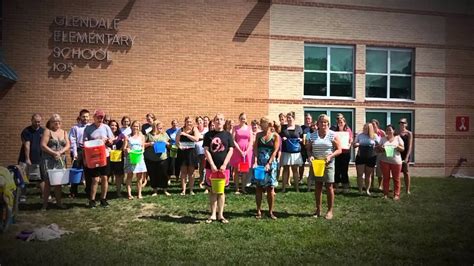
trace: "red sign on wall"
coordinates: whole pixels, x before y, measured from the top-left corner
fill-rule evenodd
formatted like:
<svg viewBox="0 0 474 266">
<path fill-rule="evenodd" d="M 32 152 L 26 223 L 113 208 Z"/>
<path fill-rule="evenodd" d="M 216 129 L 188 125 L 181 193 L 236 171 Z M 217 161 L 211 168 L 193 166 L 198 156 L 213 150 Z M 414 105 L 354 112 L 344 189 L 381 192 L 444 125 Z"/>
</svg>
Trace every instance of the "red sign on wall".
<svg viewBox="0 0 474 266">
<path fill-rule="evenodd" d="M 469 131 L 469 116 L 457 116 L 456 119 L 456 131 L 465 132 Z"/>
</svg>

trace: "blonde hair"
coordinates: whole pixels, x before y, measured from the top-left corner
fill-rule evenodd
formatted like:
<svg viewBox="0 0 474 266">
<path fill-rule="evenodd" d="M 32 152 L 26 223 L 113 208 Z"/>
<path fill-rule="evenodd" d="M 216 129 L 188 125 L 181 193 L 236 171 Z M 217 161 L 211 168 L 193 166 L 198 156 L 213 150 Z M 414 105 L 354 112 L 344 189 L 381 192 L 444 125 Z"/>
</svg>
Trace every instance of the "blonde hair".
<svg viewBox="0 0 474 266">
<path fill-rule="evenodd" d="M 368 135 L 370 139 L 375 139 L 377 135 L 376 134 L 374 127 L 374 125 L 373 124 L 369 122 L 364 125 L 364 128 L 367 128 L 367 135 Z"/>
<path fill-rule="evenodd" d="M 318 122 L 322 120 L 326 121 L 329 125 L 330 123 L 330 118 L 329 116 L 325 114 L 322 114 L 318 116 L 318 120 L 317 120 Z"/>
<path fill-rule="evenodd" d="M 55 121 L 57 121 L 61 122 L 62 120 L 59 114 L 56 113 L 54 114 L 50 117 L 49 122 L 51 123 Z"/>
<path fill-rule="evenodd" d="M 138 135 L 142 134 L 141 133 L 141 128 L 140 130 L 141 124 L 138 120 L 134 120 L 131 124 L 130 127 L 132 130 L 130 134 L 130 136 L 131 136 L 135 135 L 133 133 L 133 128 L 136 123 L 138 123 L 138 127 L 139 127 L 138 131 Z"/>
</svg>

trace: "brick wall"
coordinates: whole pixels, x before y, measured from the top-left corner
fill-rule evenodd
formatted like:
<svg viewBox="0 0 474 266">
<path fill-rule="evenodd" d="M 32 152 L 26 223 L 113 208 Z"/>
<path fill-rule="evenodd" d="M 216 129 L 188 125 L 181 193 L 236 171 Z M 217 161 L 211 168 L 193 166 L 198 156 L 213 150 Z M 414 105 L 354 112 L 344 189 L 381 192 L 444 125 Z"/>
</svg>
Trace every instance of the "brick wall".
<svg viewBox="0 0 474 266">
<path fill-rule="evenodd" d="M 146 113 L 153 112 L 168 125 L 173 117 L 182 120 L 185 116 L 207 115 L 212 116 L 217 112 L 222 112 L 229 118 L 237 119 L 239 113 L 243 111 L 248 113 L 249 118 L 259 117 L 268 113 L 268 105 L 264 103 L 242 105 L 233 100 L 238 97 L 268 98 L 268 70 L 255 71 L 236 67 L 243 64 L 269 65 L 269 40 L 239 37 L 239 33 L 269 34 L 269 19 L 268 4 L 249 1 L 129 1 L 125 0 L 109 1 L 51 2 L 43 3 L 33 0 L 20 1 L 4 1 L 4 48 L 6 60 L 18 74 L 21 80 L 0 101 L 0 145 L 2 149 L 0 164 L 4 165 L 16 162 L 20 145 L 19 135 L 22 129 L 28 125 L 32 112 L 38 112 L 47 117 L 56 112 L 62 115 L 65 129 L 73 125 L 80 109 L 85 108 L 92 110 L 102 108 L 115 119 L 119 119 L 124 115 L 143 121 Z M 92 62 L 76 62 L 73 72 L 67 76 L 58 76 L 50 73 L 50 58 L 52 47 L 52 23 L 55 16 L 84 16 L 110 19 L 121 17 L 118 33 L 136 36 L 135 44 L 129 49 L 120 48 L 112 53 L 113 59 L 109 65 Z"/>
</svg>

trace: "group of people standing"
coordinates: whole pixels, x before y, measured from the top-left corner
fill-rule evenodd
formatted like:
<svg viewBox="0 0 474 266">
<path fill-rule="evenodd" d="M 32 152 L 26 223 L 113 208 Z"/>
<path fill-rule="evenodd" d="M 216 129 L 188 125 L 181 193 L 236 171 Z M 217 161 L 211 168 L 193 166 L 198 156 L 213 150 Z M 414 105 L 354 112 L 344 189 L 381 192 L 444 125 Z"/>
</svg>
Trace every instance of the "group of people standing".
<svg viewBox="0 0 474 266">
<path fill-rule="evenodd" d="M 51 116 L 44 130 L 41 126 L 41 117 L 38 113 L 32 116 L 32 125 L 22 132 L 22 148 L 18 162 L 32 172 L 39 166 L 44 210 L 48 206 L 50 187 L 47 169 L 66 168 L 66 154 L 70 151 L 73 168 L 83 168 L 89 207 L 95 209 L 97 189 L 101 185 L 100 206 L 108 207 L 107 197 L 109 177 L 113 177 L 117 188 L 117 195 L 121 196 L 122 185 L 125 181 L 128 200 L 134 198 L 131 187 L 133 175 L 136 175 L 137 198 L 143 198 L 142 191 L 149 179 L 155 197 L 159 191 L 168 196 L 169 179 L 173 176 L 181 180 L 181 195 L 194 195 L 195 171 L 198 170 L 200 186 L 209 194 L 211 213 L 208 223 L 218 220 L 224 223 L 228 222 L 224 217 L 225 193 L 214 193 L 209 181 L 212 175 L 220 171 L 228 179 L 233 178 L 236 194 L 245 193 L 249 182 L 256 186 L 256 218 L 262 218 L 262 196 L 266 194 L 270 218 L 274 219 L 275 190 L 281 170 L 283 193 L 290 184 L 290 169 L 293 176 L 293 184 L 297 192 L 303 178 L 305 163 L 315 159 L 324 160 L 326 165 L 323 176 L 315 176 L 309 162 L 308 188 L 314 187 L 316 206 L 314 217 L 321 216 L 322 189 L 325 183 L 328 200 L 328 208 L 324 218 L 333 219 L 334 193 L 342 183 L 342 192 L 349 192 L 348 168 L 351 155 L 351 147 L 358 148 L 356 159 L 357 176 L 359 191 L 369 194 L 375 165 L 382 171 L 384 196 L 388 197 L 390 176 L 394 178 L 394 199 L 400 199 L 400 172 L 405 173 L 406 189 L 409 194 L 408 163 L 412 145 L 412 135 L 406 126 L 406 119 L 400 120 L 400 134 L 395 136 L 392 125 L 388 125 L 384 133 L 375 121 L 367 123 L 355 139 L 342 114 L 338 114 L 336 124 L 331 127 L 328 115 L 320 115 L 314 124 L 310 114 L 305 115 L 305 124 L 301 126 L 295 124 L 295 113 L 280 114 L 278 123 L 265 117 L 248 123 L 246 113 L 240 114 L 236 124 L 231 120 L 226 120 L 222 114 L 218 114 L 211 120 L 208 116 L 194 118 L 186 117 L 181 129 L 176 119 L 172 120 L 170 129 L 165 130 L 164 125 L 151 113 L 147 114 L 145 124 L 124 115 L 119 122 L 111 119 L 101 110 L 95 110 L 90 123 L 90 112 L 84 109 L 79 112 L 77 124 L 72 127 L 69 133 L 62 129 L 61 117 L 57 114 Z M 102 140 L 106 147 L 107 165 L 92 167 L 84 162 L 84 143 L 90 140 Z M 256 179 L 252 171 L 242 170 L 242 165 L 264 168 L 264 179 Z M 65 208 L 61 201 L 61 186 L 55 186 L 57 207 Z M 144 153 L 138 162 L 131 162 L 128 154 L 137 151 Z M 157 141 L 166 144 L 166 151 L 158 153 L 153 148 Z M 78 194 L 78 184 L 70 187 L 70 198 Z M 384 151 L 389 145 L 395 151 L 393 156 L 385 155 Z M 346 132 L 347 138 L 342 138 L 339 132 Z"/>
</svg>

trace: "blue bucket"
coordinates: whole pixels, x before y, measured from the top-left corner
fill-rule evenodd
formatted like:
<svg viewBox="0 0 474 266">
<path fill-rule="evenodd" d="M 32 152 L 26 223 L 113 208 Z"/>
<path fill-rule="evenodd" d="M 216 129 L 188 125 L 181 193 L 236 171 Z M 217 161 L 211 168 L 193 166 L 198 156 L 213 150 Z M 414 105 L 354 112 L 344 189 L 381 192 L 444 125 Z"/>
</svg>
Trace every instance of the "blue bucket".
<svg viewBox="0 0 474 266">
<path fill-rule="evenodd" d="M 260 181 L 265 179 L 265 167 L 263 166 L 258 166 L 254 168 L 254 175 L 255 179 Z"/>
<path fill-rule="evenodd" d="M 154 149 L 155 153 L 159 154 L 160 153 L 165 153 L 166 151 L 166 142 L 159 141 L 154 143 Z"/>
<path fill-rule="evenodd" d="M 70 171 L 69 175 L 69 179 L 71 184 L 80 184 L 82 179 L 83 169 L 77 168 L 71 168 Z"/>
</svg>

